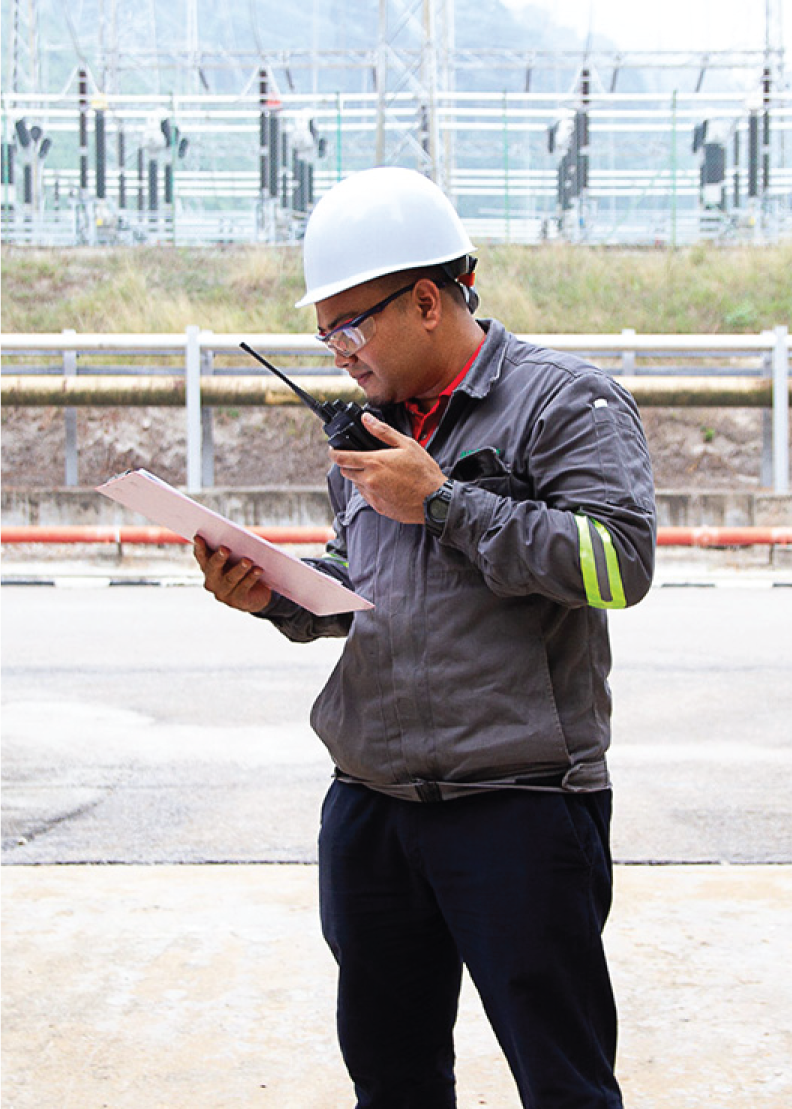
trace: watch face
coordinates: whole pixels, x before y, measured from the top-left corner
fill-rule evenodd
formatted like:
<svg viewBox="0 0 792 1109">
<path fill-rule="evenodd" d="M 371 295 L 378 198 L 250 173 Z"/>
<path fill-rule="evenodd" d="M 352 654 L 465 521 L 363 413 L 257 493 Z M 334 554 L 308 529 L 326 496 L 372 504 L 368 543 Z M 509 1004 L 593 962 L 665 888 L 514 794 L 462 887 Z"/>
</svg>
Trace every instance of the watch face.
<svg viewBox="0 0 792 1109">
<path fill-rule="evenodd" d="M 424 503 L 425 507 L 425 522 L 428 529 L 432 534 L 439 537 L 444 529 L 449 512 L 453 486 L 451 482 L 447 480 L 441 488 L 427 498 Z"/>
<path fill-rule="evenodd" d="M 445 521 L 448 515 L 450 504 L 450 491 L 444 486 L 433 495 L 427 502 L 427 512 L 431 519 L 441 522 Z"/>
</svg>

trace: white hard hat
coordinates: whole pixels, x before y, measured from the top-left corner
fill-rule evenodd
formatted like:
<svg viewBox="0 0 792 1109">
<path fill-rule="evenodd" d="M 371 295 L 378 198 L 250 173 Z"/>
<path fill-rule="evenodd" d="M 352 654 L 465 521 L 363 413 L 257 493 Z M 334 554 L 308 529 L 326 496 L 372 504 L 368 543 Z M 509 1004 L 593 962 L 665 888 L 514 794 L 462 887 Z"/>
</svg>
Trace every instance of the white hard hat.
<svg viewBox="0 0 792 1109">
<path fill-rule="evenodd" d="M 360 284 L 391 273 L 448 262 L 464 257 L 474 248 L 456 211 L 438 186 L 416 171 L 397 167 L 379 167 L 358 172 L 341 181 L 319 200 L 307 224 L 304 240 L 304 266 L 306 293 L 295 307 L 302 307 L 323 300 Z"/>
</svg>

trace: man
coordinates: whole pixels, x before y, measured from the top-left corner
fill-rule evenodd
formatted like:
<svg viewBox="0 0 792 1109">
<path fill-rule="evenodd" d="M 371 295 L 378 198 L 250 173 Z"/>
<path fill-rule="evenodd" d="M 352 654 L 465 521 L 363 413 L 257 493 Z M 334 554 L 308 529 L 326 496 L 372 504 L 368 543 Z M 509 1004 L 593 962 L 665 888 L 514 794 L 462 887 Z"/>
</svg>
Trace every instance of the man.
<svg viewBox="0 0 792 1109">
<path fill-rule="evenodd" d="M 332 753 L 337 772 L 323 808 L 319 852 L 323 932 L 339 965 L 339 1038 L 361 1109 L 443 1109 L 455 1105 L 453 1035 L 462 965 L 467 965 L 526 1104 L 534 1109 L 612 1109 L 622 1103 L 614 1072 L 616 1017 L 601 938 L 611 899 L 610 786 L 605 760 L 610 714 L 607 608 L 631 605 L 646 595 L 653 571 L 655 520 L 651 469 L 636 404 L 608 375 L 575 358 L 520 342 L 495 320 L 474 320 L 472 244 L 454 210 L 436 186 L 410 170 L 380 167 L 339 182 L 316 206 L 305 235 L 306 304 L 315 304 L 320 336 L 379 413 L 364 418 L 383 450 L 331 452 L 329 488 L 337 533 L 317 565 L 375 603 L 369 612 L 318 618 L 270 591 L 259 569 L 195 542 L 207 587 L 220 601 L 269 620 L 292 640 L 347 636 L 342 658 L 312 710 L 312 725 Z"/>
</svg>

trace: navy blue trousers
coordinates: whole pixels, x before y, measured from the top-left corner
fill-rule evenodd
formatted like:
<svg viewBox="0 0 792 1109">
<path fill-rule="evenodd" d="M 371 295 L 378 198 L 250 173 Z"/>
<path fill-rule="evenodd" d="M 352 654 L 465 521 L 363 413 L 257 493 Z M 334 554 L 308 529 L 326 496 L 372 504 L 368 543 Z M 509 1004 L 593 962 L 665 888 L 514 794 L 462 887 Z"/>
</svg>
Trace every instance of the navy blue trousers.
<svg viewBox="0 0 792 1109">
<path fill-rule="evenodd" d="M 584 795 L 504 790 L 434 804 L 397 800 L 358 786 L 334 782 L 324 802 L 319 847 L 322 931 L 339 965 L 338 1027 L 341 1049 L 356 1092 L 358 1109 L 451 1109 L 456 1105 L 453 1036 L 463 964 L 467 967 L 519 1088 L 523 1105 L 532 1109 L 616 1109 L 623 1104 L 613 1070 L 616 1045 L 616 1014 L 601 938 L 611 899 L 611 866 L 609 849 L 610 791 Z"/>
</svg>

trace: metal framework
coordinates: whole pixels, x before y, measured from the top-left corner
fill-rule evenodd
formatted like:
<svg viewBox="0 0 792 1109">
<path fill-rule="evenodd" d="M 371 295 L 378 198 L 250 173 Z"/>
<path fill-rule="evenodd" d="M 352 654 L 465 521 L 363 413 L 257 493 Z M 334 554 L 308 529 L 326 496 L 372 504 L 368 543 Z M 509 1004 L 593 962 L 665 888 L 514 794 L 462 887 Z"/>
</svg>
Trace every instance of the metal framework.
<svg viewBox="0 0 792 1109">
<path fill-rule="evenodd" d="M 40 90 L 40 81 L 38 19 L 38 0 L 13 0 L 11 35 L 11 54 L 10 65 L 11 89 L 15 92 L 36 92 Z"/>
<path fill-rule="evenodd" d="M 375 158 L 377 164 L 396 163 L 406 154 L 411 155 L 423 171 L 445 189 L 450 191 L 452 159 L 450 131 L 441 132 L 438 98 L 453 91 L 454 0 L 379 0 L 379 37 L 376 57 L 375 78 L 377 97 L 377 124 Z M 397 97 L 404 92 L 411 93 L 417 108 L 417 119 L 408 127 L 398 109 Z M 385 142 L 390 132 L 390 148 Z"/>
<path fill-rule="evenodd" d="M 427 153 L 415 128 L 420 103 L 411 91 L 390 94 L 384 122 L 379 94 L 281 94 L 259 83 L 244 97 L 99 96 L 87 86 L 63 96 L 7 95 L 3 105 L 3 231 L 6 242 L 140 242 L 280 241 L 297 238 L 309 203 L 297 200 L 301 165 L 310 169 L 312 195 L 319 195 L 346 173 L 375 163 L 378 127 L 400 162 L 427 171 Z M 484 94 L 447 93 L 434 101 L 439 133 L 455 155 L 443 178 L 474 238 L 528 243 L 557 235 L 573 240 L 604 243 L 684 243 L 707 237 L 765 242 L 792 234 L 792 96 L 778 93 L 752 100 L 743 95 L 588 93 L 559 96 L 538 93 Z M 707 140 L 694 152 L 694 135 L 707 122 Z M 586 144 L 579 143 L 582 112 L 587 125 Z M 406 149 L 403 135 L 411 133 L 417 141 Z M 283 140 L 291 144 L 284 159 Z"/>
</svg>

